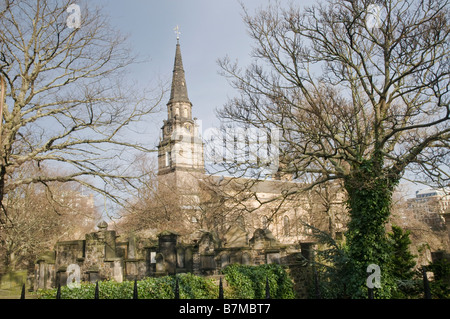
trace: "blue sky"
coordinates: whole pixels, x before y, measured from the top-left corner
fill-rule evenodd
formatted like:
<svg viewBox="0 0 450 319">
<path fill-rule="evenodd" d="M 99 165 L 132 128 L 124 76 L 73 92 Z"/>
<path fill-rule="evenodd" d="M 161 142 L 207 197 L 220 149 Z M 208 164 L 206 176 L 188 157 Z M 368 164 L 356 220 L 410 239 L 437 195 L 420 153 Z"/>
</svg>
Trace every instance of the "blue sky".
<svg viewBox="0 0 450 319">
<path fill-rule="evenodd" d="M 203 127 L 209 127 L 218 124 L 214 112 L 217 107 L 221 107 L 234 92 L 224 77 L 218 74 L 219 69 L 217 60 L 228 55 L 233 59 L 237 58 L 243 66 L 250 62 L 251 42 L 242 19 L 243 10 L 240 3 L 236 0 L 172 0 L 156 1 L 134 0 L 130 1 L 108 0 L 105 4 L 113 24 L 123 33 L 129 35 L 129 41 L 134 52 L 147 61 L 134 67 L 132 72 L 133 78 L 143 85 L 154 85 L 156 79 L 171 80 L 176 41 L 176 36 L 173 29 L 178 25 L 181 33 L 180 40 L 189 98 L 193 104 L 193 115 L 202 121 Z M 262 0 L 247 0 L 244 5 L 251 11 L 258 7 L 267 5 L 270 1 Z M 162 114 L 154 119 L 158 128 L 162 125 L 162 119 L 166 114 Z"/>
<path fill-rule="evenodd" d="M 153 87 L 159 79 L 171 82 L 176 40 L 174 29 L 178 24 L 181 33 L 180 41 L 189 97 L 193 105 L 193 116 L 202 121 L 203 131 L 210 127 L 217 127 L 219 123 L 215 115 L 215 110 L 225 104 L 228 98 L 236 94 L 224 77 L 218 74 L 219 70 L 217 60 L 228 55 L 232 59 L 237 59 L 242 67 L 250 64 L 252 43 L 242 18 L 243 11 L 240 0 L 133 0 L 129 1 L 117 0 L 97 0 L 93 3 L 104 5 L 113 25 L 124 34 L 129 35 L 129 42 L 134 53 L 138 54 L 145 61 L 133 67 L 131 73 L 133 78 L 143 87 Z M 150 146 L 156 147 L 162 120 L 166 118 L 165 107 L 168 96 L 162 106 L 164 111 L 151 119 L 148 124 L 145 138 L 150 142 Z M 263 0 L 244 0 L 244 6 L 252 13 L 258 8 L 264 8 L 275 1 Z M 317 1 L 302 1 L 301 5 L 310 5 Z M 280 1 L 284 5 L 288 5 L 290 1 Z"/>
</svg>

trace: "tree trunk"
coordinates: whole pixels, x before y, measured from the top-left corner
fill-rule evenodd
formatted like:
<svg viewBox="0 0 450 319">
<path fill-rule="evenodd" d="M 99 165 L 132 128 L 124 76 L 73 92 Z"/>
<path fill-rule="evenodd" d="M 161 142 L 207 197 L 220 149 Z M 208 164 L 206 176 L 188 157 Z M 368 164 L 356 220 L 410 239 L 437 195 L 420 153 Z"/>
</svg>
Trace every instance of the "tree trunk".
<svg viewBox="0 0 450 319">
<path fill-rule="evenodd" d="M 368 276 L 367 267 L 371 264 L 375 264 L 379 266 L 381 270 L 382 287 L 379 289 L 387 291 L 385 296 L 388 296 L 390 288 L 388 284 L 390 276 L 389 274 L 390 250 L 385 230 L 385 226 L 390 214 L 390 208 L 393 190 L 399 180 L 392 180 L 383 174 L 382 164 L 371 161 L 365 161 L 355 172 L 345 180 L 345 187 L 348 193 L 348 206 L 351 219 L 348 225 L 347 238 L 349 261 L 347 272 L 350 277 L 348 288 L 350 293 L 353 297 L 359 298 L 367 296 L 367 292 L 366 281 Z M 383 293 L 376 294 L 382 296 Z"/>
</svg>

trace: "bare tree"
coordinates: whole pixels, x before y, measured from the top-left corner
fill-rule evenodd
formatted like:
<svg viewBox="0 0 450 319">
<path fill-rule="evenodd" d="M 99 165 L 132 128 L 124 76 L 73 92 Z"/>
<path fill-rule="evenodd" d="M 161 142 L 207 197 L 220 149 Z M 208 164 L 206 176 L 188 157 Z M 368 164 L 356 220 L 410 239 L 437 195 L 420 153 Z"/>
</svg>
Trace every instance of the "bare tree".
<svg viewBox="0 0 450 319">
<path fill-rule="evenodd" d="M 158 180 L 156 165 L 152 159 L 144 155 L 139 158 L 133 163 L 134 169 L 142 176 L 141 181 L 141 187 L 136 191 L 134 196 L 129 201 L 129 205 L 123 207 L 116 219 L 114 219 L 117 230 L 126 235 L 135 234 L 152 237 L 163 231 L 173 231 L 183 235 L 193 232 L 193 228 L 189 214 L 184 206 L 194 205 L 182 197 L 182 192 L 171 183 L 166 184 Z"/>
<path fill-rule="evenodd" d="M 353 271 L 349 286 L 354 296 L 366 295 L 361 288 L 365 282 L 367 264 L 374 263 L 384 267 L 388 262 L 385 224 L 389 216 L 392 192 L 407 170 L 417 169 L 416 177 L 423 176 L 437 184 L 446 184 L 449 180 L 449 146 L 450 132 L 449 81 L 448 0 L 387 0 L 374 3 L 366 1 L 331 0 L 302 10 L 293 5 L 286 9 L 275 6 L 260 10 L 253 16 L 245 12 L 244 20 L 255 45 L 253 52 L 255 62 L 243 71 L 227 57 L 219 61 L 220 66 L 235 88 L 240 92 L 240 96 L 229 101 L 218 114 L 224 119 L 259 128 L 275 127 L 281 130 L 280 147 L 280 168 L 297 179 L 306 175 L 314 179 L 313 185 L 332 180 L 341 180 L 348 195 L 348 205 L 351 219 L 348 226 L 347 238 Z"/>
<path fill-rule="evenodd" d="M 38 255 L 46 250 L 52 249 L 58 240 L 68 240 L 81 239 L 85 233 L 92 230 L 98 221 L 99 217 L 92 195 L 83 193 L 79 184 L 73 183 L 66 183 L 50 182 L 46 185 L 40 184 L 24 184 L 9 192 L 3 203 L 8 209 L 8 223 L 4 224 L 0 233 L 0 244 L 1 268 L 9 270 L 23 269 L 33 265 Z M 34 165 L 26 164 L 20 171 L 25 176 L 29 175 L 31 171 L 39 170 L 41 175 L 45 176 L 54 174 L 51 170 L 37 167 L 34 162 Z"/>
<path fill-rule="evenodd" d="M 136 61 L 126 42 L 126 38 L 111 26 L 102 10 L 93 6 L 90 2 L 80 2 L 74 7 L 70 1 L 36 0 L 31 1 L 16 0 L 4 9 L 0 19 L 0 75 L 6 80 L 6 95 L 1 136 L 0 201 L 7 194 L 18 187 L 38 183 L 46 186 L 51 182 L 77 182 L 117 202 L 123 199 L 114 191 L 134 185 L 137 176 L 127 168 L 135 153 L 149 150 L 143 145 L 126 138 L 129 127 L 153 111 L 160 101 L 163 91 L 151 93 L 157 98 L 148 98 L 150 92 L 137 92 L 125 78 L 127 67 Z M 15 173 L 31 162 L 53 168 L 59 174 L 41 175 L 38 170 L 27 176 Z M 1 220 L 4 224 L 7 219 L 4 202 Z"/>
</svg>

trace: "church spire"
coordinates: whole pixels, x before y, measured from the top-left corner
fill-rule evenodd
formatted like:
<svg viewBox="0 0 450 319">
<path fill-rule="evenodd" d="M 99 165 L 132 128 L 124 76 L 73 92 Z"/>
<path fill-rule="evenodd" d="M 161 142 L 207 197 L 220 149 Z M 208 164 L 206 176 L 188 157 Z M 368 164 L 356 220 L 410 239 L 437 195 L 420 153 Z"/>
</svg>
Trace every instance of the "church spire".
<svg viewBox="0 0 450 319">
<path fill-rule="evenodd" d="M 170 98 L 168 104 L 174 104 L 172 103 L 182 102 L 192 104 L 189 100 L 187 90 L 185 78 L 185 74 L 183 66 L 181 53 L 179 41 L 179 33 L 177 33 L 177 40 L 175 58 L 174 65 L 172 82 Z"/>
<path fill-rule="evenodd" d="M 189 99 L 185 79 L 185 74 L 182 61 L 179 39 L 179 31 L 176 27 L 177 40 L 171 91 L 170 98 L 167 104 L 168 118 L 164 123 L 162 127 L 162 137 L 158 146 L 158 175 L 161 176 L 165 175 L 178 176 L 181 171 L 197 172 L 202 173 L 204 172 L 203 144 L 198 125 L 192 117 L 192 104 Z M 178 182 L 182 183 L 183 178 Z M 175 175 L 170 175 L 175 172 Z"/>
</svg>

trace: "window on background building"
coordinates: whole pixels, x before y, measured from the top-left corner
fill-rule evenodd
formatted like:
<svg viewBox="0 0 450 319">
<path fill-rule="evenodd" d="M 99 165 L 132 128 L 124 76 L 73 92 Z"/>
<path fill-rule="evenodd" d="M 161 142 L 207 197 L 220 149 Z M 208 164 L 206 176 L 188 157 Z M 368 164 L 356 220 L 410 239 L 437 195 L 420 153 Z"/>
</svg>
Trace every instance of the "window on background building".
<svg viewBox="0 0 450 319">
<path fill-rule="evenodd" d="M 284 216 L 283 221 L 283 230 L 284 236 L 290 236 L 290 223 L 289 218 L 288 216 Z"/>
<path fill-rule="evenodd" d="M 265 216 L 262 217 L 262 221 L 261 224 L 262 222 L 262 227 L 263 229 L 267 229 L 268 227 L 268 218 Z"/>
</svg>

